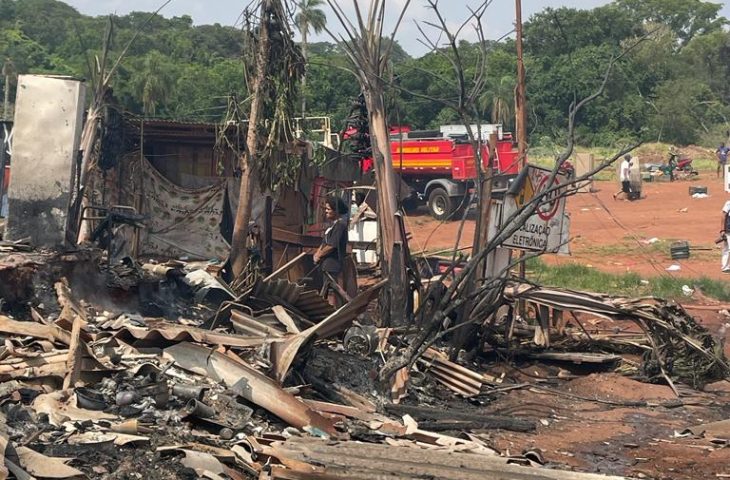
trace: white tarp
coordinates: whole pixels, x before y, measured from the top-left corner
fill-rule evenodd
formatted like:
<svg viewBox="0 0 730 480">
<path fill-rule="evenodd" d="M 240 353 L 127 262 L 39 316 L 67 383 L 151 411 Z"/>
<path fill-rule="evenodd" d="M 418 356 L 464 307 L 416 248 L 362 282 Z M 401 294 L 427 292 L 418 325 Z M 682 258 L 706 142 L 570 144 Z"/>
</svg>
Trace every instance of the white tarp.
<svg viewBox="0 0 730 480">
<path fill-rule="evenodd" d="M 564 212 L 565 206 L 565 199 L 562 195 L 564 190 L 559 189 L 550 194 L 550 201 L 538 207 L 536 211 L 502 246 L 524 250 L 552 253 L 568 253 L 569 225 L 569 219 Z M 505 195 L 501 221 L 506 221 L 511 214 L 538 194 L 549 188 L 548 183 L 551 174 L 550 170 L 530 165 L 521 190 L 517 195 Z M 554 180 L 552 186 L 561 186 L 567 184 L 567 177 L 559 173 Z"/>
<path fill-rule="evenodd" d="M 377 262 L 377 254 L 376 249 L 378 230 L 377 220 L 373 219 L 362 219 L 349 227 L 348 234 L 348 242 L 366 242 L 371 244 L 371 248 L 366 250 L 353 248 L 352 252 L 355 256 L 358 264 L 373 264 Z"/>
<path fill-rule="evenodd" d="M 144 160 L 142 171 L 142 213 L 149 216 L 141 238 L 141 253 L 146 254 L 173 257 L 187 257 L 193 259 L 223 259 L 228 256 L 230 247 L 221 234 L 220 227 L 223 215 L 226 186 L 225 179 L 211 186 L 199 189 L 185 189 L 174 184 L 159 173 L 148 161 Z"/>
</svg>

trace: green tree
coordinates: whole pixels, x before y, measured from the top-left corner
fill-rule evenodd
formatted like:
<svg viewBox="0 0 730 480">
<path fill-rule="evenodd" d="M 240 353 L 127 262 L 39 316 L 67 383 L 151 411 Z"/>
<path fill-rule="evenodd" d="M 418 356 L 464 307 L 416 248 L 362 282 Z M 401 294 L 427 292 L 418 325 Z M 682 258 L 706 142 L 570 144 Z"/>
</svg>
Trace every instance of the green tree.
<svg viewBox="0 0 730 480">
<path fill-rule="evenodd" d="M 719 16 L 719 12 L 722 7 L 722 3 L 713 3 L 701 0 L 616 0 L 616 6 L 632 15 L 638 22 L 651 22 L 664 24 L 671 28 L 684 45 L 696 36 L 719 30 L 728 22 L 725 18 Z"/>
<path fill-rule="evenodd" d="M 337 48 L 326 47 L 324 43 L 318 43 L 313 46 L 307 68 L 308 74 L 307 90 L 306 94 L 309 99 L 309 115 L 331 116 L 333 128 L 339 130 L 344 124 L 345 119 L 350 111 L 350 101 L 359 94 L 360 88 L 351 72 L 347 70 L 348 60 Z M 325 52 L 323 54 L 314 52 Z M 332 44 L 326 44 L 332 47 Z"/>
<path fill-rule="evenodd" d="M 170 65 L 166 62 L 165 57 L 159 51 L 152 51 L 142 58 L 142 65 L 135 78 L 135 92 L 141 100 L 143 108 L 143 112 L 145 116 L 156 116 L 160 107 L 164 107 L 166 102 L 171 95 L 171 87 L 174 85 L 172 69 Z"/>
<path fill-rule="evenodd" d="M 492 123 L 500 123 L 508 128 L 513 122 L 514 91 L 516 82 L 514 76 L 506 75 L 496 81 L 490 80 L 488 83 L 487 88 L 480 100 L 481 105 L 485 112 L 488 112 Z"/>
<path fill-rule="evenodd" d="M 26 36 L 47 48 L 50 52 L 54 51 L 55 47 L 62 44 L 68 38 L 74 36 L 72 22 L 80 19 L 81 15 L 75 9 L 60 1 L 40 0 L 16 0 L 14 11 L 14 20 L 15 26 L 21 29 Z"/>
<path fill-rule="evenodd" d="M 301 45 L 302 51 L 302 56 L 306 65 L 307 59 L 307 39 L 310 28 L 316 33 L 320 32 L 325 28 L 326 22 L 326 17 L 323 11 L 319 8 L 324 4 L 323 0 L 300 0 L 297 6 L 298 12 L 295 18 L 295 22 L 302 37 Z M 301 80 L 302 84 L 302 118 L 306 113 L 306 85 L 307 79 L 306 70 Z"/>
<path fill-rule="evenodd" d="M 533 57 L 548 58 L 558 57 L 587 46 L 613 45 L 618 46 L 622 40 L 637 33 L 641 28 L 628 11 L 618 8 L 614 5 L 611 4 L 591 10 L 580 10 L 564 7 L 556 9 L 547 8 L 531 17 L 529 21 L 525 23 L 523 31 L 525 53 Z"/>
<path fill-rule="evenodd" d="M 677 69 L 682 68 L 681 75 L 688 75 L 708 85 L 722 103 L 727 107 L 730 103 L 730 60 L 730 32 L 723 30 L 718 30 L 707 34 L 694 37 L 680 53 L 677 63 Z"/>
<path fill-rule="evenodd" d="M 673 80 L 669 80 L 658 87 L 654 103 L 656 112 L 652 118 L 650 124 L 658 141 L 668 142 L 685 145 L 699 142 L 701 134 L 709 132 L 708 126 L 711 120 L 711 114 L 706 107 L 706 103 L 714 101 L 712 93 L 707 85 L 698 82 L 691 78 L 681 78 Z"/>
<path fill-rule="evenodd" d="M 730 32 L 721 27 L 728 21 L 719 15 L 718 3 L 696 0 L 616 0 L 607 5 L 586 11 L 568 8 L 546 9 L 532 16 L 525 26 L 525 55 L 530 133 L 554 138 L 564 130 L 566 113 L 572 100 L 592 90 L 602 78 L 608 59 L 650 32 L 648 36 L 616 65 L 604 95 L 579 113 L 577 135 L 582 144 L 609 144 L 617 139 L 640 136 L 647 127 L 654 136 L 674 141 L 705 140 L 709 131 L 726 131 L 725 119 L 730 119 Z M 134 12 L 113 18 L 113 35 L 109 57 L 114 60 L 139 29 L 139 34 L 122 61 L 113 79 L 114 93 L 123 108 L 134 113 L 214 122 L 223 119 L 228 94 L 248 99 L 241 60 L 245 42 L 241 29 L 218 25 L 194 25 L 188 15 L 170 18 L 145 12 Z M 56 0 L 0 0 L 0 59 L 11 58 L 19 73 L 56 73 L 88 78 L 101 49 L 109 21 L 107 16 L 89 17 Z M 442 50 L 413 59 L 395 43 L 391 56 L 394 87 L 387 100 L 398 107 L 389 109 L 389 123 L 405 123 L 417 128 L 430 128 L 456 120 L 452 113 L 430 98 L 453 99 L 457 88 L 450 73 L 452 68 Z M 309 43 L 315 24 L 308 20 L 303 46 L 307 56 L 307 77 L 302 94 L 307 115 L 330 115 L 336 128 L 341 125 L 360 89 L 340 45 L 324 42 Z M 511 87 L 516 69 L 514 40 L 487 43 L 486 90 L 479 100 L 479 114 L 510 125 L 513 105 Z M 466 79 L 471 81 L 479 70 L 479 44 L 462 41 L 458 46 L 466 71 Z M 322 1 L 296 0 L 310 9 L 319 10 Z M 697 104 L 685 105 L 687 95 Z"/>
</svg>

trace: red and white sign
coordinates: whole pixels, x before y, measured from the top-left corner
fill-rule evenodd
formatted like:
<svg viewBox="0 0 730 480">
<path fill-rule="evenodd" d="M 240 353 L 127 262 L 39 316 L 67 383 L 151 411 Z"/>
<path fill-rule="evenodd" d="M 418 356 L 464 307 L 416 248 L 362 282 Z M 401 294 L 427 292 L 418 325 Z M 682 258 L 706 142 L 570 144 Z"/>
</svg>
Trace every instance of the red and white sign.
<svg viewBox="0 0 730 480">
<path fill-rule="evenodd" d="M 535 209 L 535 213 L 507 240 L 502 245 L 506 247 L 532 251 L 555 252 L 566 253 L 569 236 L 569 220 L 564 211 L 565 207 L 564 188 L 558 188 L 567 184 L 567 177 L 559 173 L 550 184 L 551 171 L 530 165 L 527 178 L 522 192 L 515 196 L 507 195 L 504 200 L 504 208 L 502 214 L 502 222 L 506 220 L 523 205 L 542 193 L 554 187 L 559 187 L 551 190 Z"/>
</svg>

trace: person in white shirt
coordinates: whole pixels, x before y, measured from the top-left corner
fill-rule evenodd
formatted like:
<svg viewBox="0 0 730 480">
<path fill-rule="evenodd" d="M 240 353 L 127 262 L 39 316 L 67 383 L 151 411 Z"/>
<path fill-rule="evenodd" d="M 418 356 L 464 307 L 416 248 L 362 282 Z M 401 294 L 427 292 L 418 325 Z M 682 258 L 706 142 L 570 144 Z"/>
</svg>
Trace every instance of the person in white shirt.
<svg viewBox="0 0 730 480">
<path fill-rule="evenodd" d="M 730 230 L 730 200 L 727 200 L 722 209 L 723 214 L 722 217 L 721 230 L 720 232 L 721 236 L 717 243 L 722 243 L 722 251 L 721 268 L 723 273 L 730 273 L 730 239 L 727 234 Z"/>
<path fill-rule="evenodd" d="M 621 190 L 612 196 L 616 200 L 620 194 L 624 194 L 627 200 L 631 190 L 630 179 L 630 171 L 632 164 L 632 158 L 630 154 L 626 154 L 620 166 L 619 171 L 619 179 L 621 183 Z"/>
<path fill-rule="evenodd" d="M 376 219 L 377 215 L 366 202 L 366 195 L 360 191 L 355 194 L 355 202 L 351 206 L 350 228 L 356 225 L 362 220 L 367 219 Z"/>
</svg>

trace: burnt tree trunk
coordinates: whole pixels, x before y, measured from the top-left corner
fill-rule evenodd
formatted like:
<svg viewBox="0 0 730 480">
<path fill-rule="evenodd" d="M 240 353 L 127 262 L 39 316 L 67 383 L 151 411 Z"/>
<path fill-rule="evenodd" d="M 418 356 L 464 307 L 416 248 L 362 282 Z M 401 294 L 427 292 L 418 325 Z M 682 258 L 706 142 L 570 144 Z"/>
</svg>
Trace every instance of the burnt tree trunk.
<svg viewBox="0 0 730 480">
<path fill-rule="evenodd" d="M 488 237 L 490 222 L 492 200 L 491 202 L 494 171 L 494 163 L 497 159 L 495 149 L 497 136 L 494 132 L 489 138 L 489 148 L 488 165 L 485 173 L 483 169 L 483 164 L 481 158 L 480 142 L 472 141 L 473 149 L 475 153 L 475 161 L 479 162 L 477 168 L 479 173 L 478 184 L 478 206 L 477 219 L 472 249 L 472 256 L 476 255 L 486 247 L 489 241 Z M 456 360 L 460 348 L 476 346 L 476 324 L 467 322 L 474 312 L 475 300 L 469 300 L 464 306 L 457 317 L 457 323 L 465 325 L 456 331 L 452 339 L 450 356 L 451 360 Z M 469 279 L 465 293 L 468 297 L 474 291 L 480 279 L 484 278 L 486 268 L 487 258 L 481 259 L 477 267 L 477 273 Z"/>
<path fill-rule="evenodd" d="M 383 276 L 391 280 L 380 296 L 381 326 L 399 326 L 409 323 L 409 313 L 406 308 L 407 278 L 405 270 L 406 260 L 403 256 L 404 248 L 393 248 L 396 243 L 402 246 L 405 240 L 402 236 L 400 228 L 396 228 L 397 198 L 396 200 L 397 187 L 390 146 L 390 139 L 383 92 L 383 85 L 379 88 L 365 88 L 365 99 L 369 114 L 372 153 L 376 178 L 378 202 L 378 216 L 381 251 L 380 260 Z M 400 257 L 394 258 L 394 253 Z M 394 267 L 399 271 L 393 271 Z"/>
<path fill-rule="evenodd" d="M 230 259 L 233 277 L 238 277 L 244 270 L 248 261 L 247 237 L 248 237 L 254 187 L 254 182 L 259 181 L 257 166 L 257 126 L 263 105 L 263 90 L 270 53 L 270 23 L 268 19 L 272 16 L 271 0 L 263 0 L 261 8 L 260 35 L 256 57 L 256 71 L 251 94 L 252 98 L 247 133 L 246 150 L 240 159 L 241 179 L 238 208 L 236 213 L 232 239 Z"/>
</svg>

